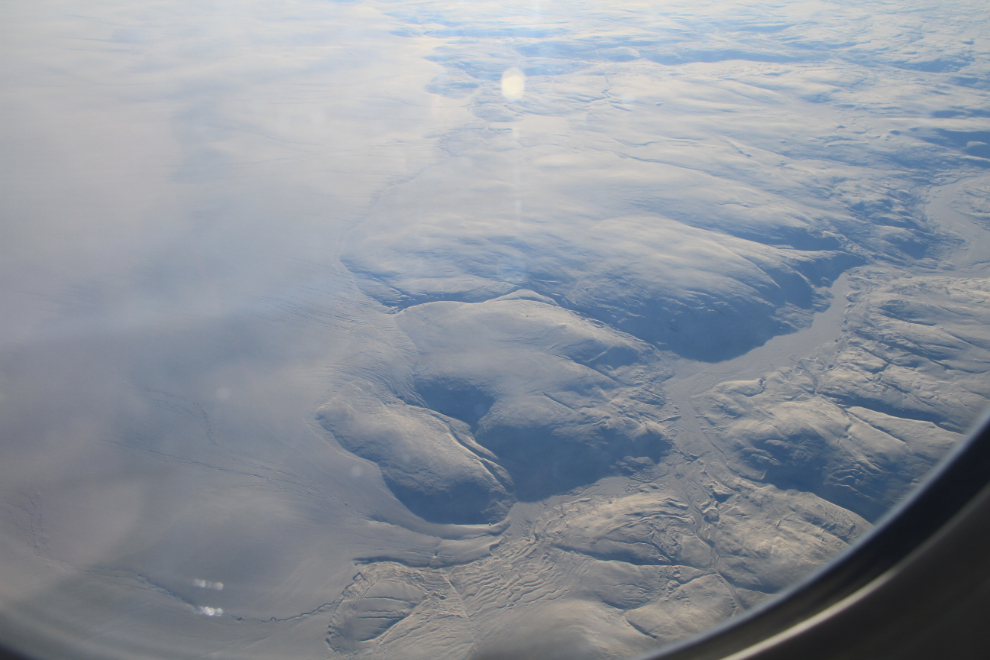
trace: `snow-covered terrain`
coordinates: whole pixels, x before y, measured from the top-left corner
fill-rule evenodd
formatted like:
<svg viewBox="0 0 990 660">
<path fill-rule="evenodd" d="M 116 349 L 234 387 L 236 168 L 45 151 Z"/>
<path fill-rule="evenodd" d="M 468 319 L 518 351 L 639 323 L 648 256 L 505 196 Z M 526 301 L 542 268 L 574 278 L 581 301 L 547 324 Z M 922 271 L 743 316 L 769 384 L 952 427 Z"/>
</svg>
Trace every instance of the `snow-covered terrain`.
<svg viewBox="0 0 990 660">
<path fill-rule="evenodd" d="M 910 490 L 990 403 L 990 45 L 984 4 L 675 2 L 405 2 L 81 3 L 18 3 L 0 10 L 1 111 L 0 347 L 0 641 L 41 657 L 71 653 L 124 658 L 626 658 L 705 629 L 760 603 L 842 551 Z"/>
</svg>

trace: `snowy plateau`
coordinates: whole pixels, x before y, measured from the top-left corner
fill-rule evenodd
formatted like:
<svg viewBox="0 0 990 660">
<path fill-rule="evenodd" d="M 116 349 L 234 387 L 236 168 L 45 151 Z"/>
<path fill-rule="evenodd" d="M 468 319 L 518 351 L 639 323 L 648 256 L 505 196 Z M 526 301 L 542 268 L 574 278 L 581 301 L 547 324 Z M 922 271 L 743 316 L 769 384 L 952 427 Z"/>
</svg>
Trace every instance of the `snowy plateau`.
<svg viewBox="0 0 990 660">
<path fill-rule="evenodd" d="M 9 3 L 0 10 L 0 166 L 0 642 L 36 657 L 474 660 L 525 657 L 621 660 L 696 634 L 762 603 L 846 549 L 917 485 L 990 406 L 990 15 L 985 2 L 609 2 L 391 0 L 161 3 Z"/>
</svg>

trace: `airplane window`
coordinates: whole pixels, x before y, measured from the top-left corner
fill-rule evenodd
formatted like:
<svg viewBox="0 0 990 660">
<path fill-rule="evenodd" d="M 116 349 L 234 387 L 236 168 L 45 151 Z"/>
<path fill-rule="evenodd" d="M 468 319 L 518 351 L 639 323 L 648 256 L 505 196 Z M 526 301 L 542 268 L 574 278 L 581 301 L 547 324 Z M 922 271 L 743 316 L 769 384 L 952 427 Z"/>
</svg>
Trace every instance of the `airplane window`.
<svg viewBox="0 0 990 660">
<path fill-rule="evenodd" d="M 878 520 L 966 480 L 945 467 L 940 487 L 915 488 L 960 443 L 990 402 L 990 7 L 972 0 L 951 4 L 829 1 L 327 0 L 89 1 L 5 2 L 0 21 L 0 645 L 27 658 L 329 658 L 334 659 L 633 658 L 798 600 L 774 600 L 836 558 L 889 555 Z"/>
</svg>

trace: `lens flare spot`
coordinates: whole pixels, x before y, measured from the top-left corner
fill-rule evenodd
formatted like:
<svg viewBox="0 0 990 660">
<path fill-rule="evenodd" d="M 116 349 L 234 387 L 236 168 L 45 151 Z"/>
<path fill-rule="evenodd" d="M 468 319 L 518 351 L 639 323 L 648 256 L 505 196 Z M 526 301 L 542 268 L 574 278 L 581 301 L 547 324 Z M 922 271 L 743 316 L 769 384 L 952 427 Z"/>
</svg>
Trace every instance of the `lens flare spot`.
<svg viewBox="0 0 990 660">
<path fill-rule="evenodd" d="M 216 590 L 219 591 L 223 589 L 223 583 L 218 581 L 210 581 L 197 578 L 192 580 L 193 586 L 200 588 Z"/>
<path fill-rule="evenodd" d="M 513 67 L 503 72 L 501 82 L 501 89 L 503 97 L 509 101 L 517 101 L 521 99 L 525 92 L 525 74 L 518 68 Z"/>
</svg>

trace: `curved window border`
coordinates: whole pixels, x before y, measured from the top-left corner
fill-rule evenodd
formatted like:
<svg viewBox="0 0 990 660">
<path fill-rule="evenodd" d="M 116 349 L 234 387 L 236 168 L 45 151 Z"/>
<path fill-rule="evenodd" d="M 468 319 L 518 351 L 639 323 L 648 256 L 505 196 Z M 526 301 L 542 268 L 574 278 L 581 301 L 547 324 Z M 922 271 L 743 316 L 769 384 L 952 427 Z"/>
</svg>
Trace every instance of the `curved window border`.
<svg viewBox="0 0 990 660">
<path fill-rule="evenodd" d="M 851 547 L 803 581 L 742 616 L 726 622 L 702 634 L 643 656 L 638 660 L 836 660 L 844 659 L 905 660 L 941 658 L 984 659 L 990 651 L 990 413 L 943 459 L 922 484 Z M 24 656 L 0 647 L 0 660 L 31 660 Z"/>
<path fill-rule="evenodd" d="M 800 660 L 978 658 L 990 657 L 990 417 L 989 413 L 908 497 L 881 519 L 873 530 L 856 541 L 854 545 L 800 583 L 739 618 L 728 621 L 700 635 L 644 656 L 641 660 Z"/>
</svg>

